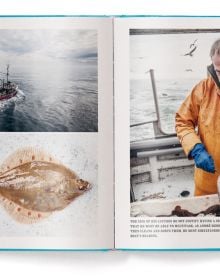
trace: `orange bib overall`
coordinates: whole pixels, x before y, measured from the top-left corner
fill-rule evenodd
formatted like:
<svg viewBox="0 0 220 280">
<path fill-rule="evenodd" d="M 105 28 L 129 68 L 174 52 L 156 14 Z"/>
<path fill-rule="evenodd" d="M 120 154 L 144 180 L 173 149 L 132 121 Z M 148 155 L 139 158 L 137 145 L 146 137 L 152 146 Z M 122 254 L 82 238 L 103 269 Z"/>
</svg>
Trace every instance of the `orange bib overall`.
<svg viewBox="0 0 220 280">
<path fill-rule="evenodd" d="M 212 76 L 211 76 L 206 79 L 202 80 L 199 84 L 195 86 L 190 94 L 180 107 L 176 114 L 176 132 L 182 146 L 186 155 L 189 156 L 189 153 L 195 145 L 197 143 L 203 143 L 208 153 L 213 157 L 216 170 L 220 170 L 220 89 L 217 85 Z M 206 172 L 199 168 L 195 168 L 194 178 L 195 182 L 195 196 L 213 194 L 217 193 L 217 181 L 218 175 Z M 195 128 L 199 128 L 197 134 Z"/>
</svg>

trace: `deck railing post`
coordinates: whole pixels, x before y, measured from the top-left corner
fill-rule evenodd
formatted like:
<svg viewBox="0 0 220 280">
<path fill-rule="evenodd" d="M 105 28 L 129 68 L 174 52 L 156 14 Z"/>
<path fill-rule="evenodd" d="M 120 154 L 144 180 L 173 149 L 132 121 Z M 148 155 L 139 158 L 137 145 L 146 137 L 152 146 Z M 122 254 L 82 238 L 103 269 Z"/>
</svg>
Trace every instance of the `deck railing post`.
<svg viewBox="0 0 220 280">
<path fill-rule="evenodd" d="M 160 117 L 159 106 L 157 97 L 156 82 L 155 84 L 154 70 L 152 69 L 149 70 L 150 75 L 152 88 L 154 101 L 156 113 L 156 121 L 153 122 L 153 126 L 155 135 L 157 137 L 162 135 L 162 133 L 160 131 Z"/>
<path fill-rule="evenodd" d="M 153 157 L 149 157 L 149 161 L 151 172 L 150 170 L 151 178 L 151 182 L 154 183 L 159 181 L 159 171 L 157 167 L 157 157 L 155 156 L 151 156 Z"/>
</svg>

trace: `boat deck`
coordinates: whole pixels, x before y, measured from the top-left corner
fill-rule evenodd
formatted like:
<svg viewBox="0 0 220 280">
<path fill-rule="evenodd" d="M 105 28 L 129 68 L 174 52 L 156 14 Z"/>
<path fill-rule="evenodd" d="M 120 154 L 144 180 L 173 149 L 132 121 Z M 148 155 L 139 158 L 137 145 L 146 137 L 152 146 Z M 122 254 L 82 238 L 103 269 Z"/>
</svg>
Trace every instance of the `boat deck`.
<svg viewBox="0 0 220 280">
<path fill-rule="evenodd" d="M 152 183 L 153 182 L 145 182 L 137 183 L 133 184 L 133 189 L 135 197 L 135 201 L 148 201 L 154 199 L 173 199 L 187 197 L 193 197 L 194 189 L 193 171 L 193 167 L 178 167 L 180 168 L 175 168 L 164 171 L 161 172 L 162 178 L 160 181 Z M 188 191 L 190 195 L 184 196 L 184 191 Z"/>
</svg>

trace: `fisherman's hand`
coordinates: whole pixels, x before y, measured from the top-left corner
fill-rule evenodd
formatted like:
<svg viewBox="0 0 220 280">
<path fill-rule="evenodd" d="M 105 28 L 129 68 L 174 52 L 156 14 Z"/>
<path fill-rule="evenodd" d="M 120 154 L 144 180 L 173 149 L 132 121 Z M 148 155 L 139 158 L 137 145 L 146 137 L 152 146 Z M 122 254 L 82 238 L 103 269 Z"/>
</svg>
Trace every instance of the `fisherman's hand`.
<svg viewBox="0 0 220 280">
<path fill-rule="evenodd" d="M 212 157 L 206 150 L 204 145 L 199 143 L 197 144 L 196 144 L 192 150 L 191 149 L 190 155 L 194 160 L 197 168 L 199 168 L 203 169 L 203 170 L 211 173 L 215 173 L 215 170 L 214 161 Z"/>
</svg>

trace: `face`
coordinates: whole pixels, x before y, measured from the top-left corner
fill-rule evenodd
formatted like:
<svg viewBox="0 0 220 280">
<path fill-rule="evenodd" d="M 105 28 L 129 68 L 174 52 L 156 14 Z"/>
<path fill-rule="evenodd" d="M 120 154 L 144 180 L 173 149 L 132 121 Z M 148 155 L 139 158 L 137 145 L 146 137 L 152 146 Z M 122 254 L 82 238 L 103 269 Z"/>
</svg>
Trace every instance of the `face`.
<svg viewBox="0 0 220 280">
<path fill-rule="evenodd" d="M 214 55 L 211 57 L 212 61 L 212 62 L 217 73 L 220 74 L 220 53 L 219 55 L 217 51 L 215 51 Z"/>
</svg>

